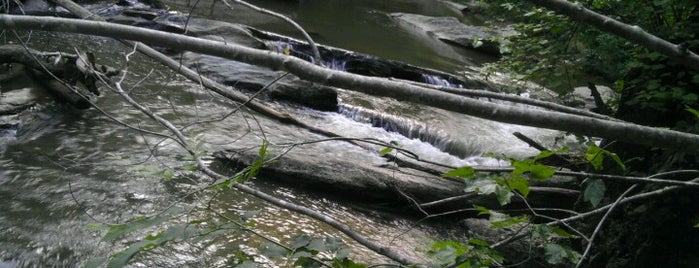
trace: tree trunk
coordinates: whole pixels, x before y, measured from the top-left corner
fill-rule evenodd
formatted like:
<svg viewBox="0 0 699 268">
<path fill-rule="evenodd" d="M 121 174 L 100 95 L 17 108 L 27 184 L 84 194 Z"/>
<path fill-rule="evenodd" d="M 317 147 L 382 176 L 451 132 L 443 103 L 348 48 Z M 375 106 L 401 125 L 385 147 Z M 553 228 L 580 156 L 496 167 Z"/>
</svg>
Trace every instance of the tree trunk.
<svg viewBox="0 0 699 268">
<path fill-rule="evenodd" d="M 133 40 L 222 57 L 229 59 L 286 71 L 306 80 L 374 95 L 387 97 L 436 107 L 465 114 L 501 122 L 566 131 L 586 135 L 618 140 L 641 145 L 671 149 L 695 154 L 699 153 L 699 136 L 680 132 L 649 127 L 628 123 L 605 120 L 555 112 L 536 110 L 481 101 L 425 88 L 407 83 L 380 78 L 368 77 L 326 69 L 296 58 L 276 53 L 249 48 L 233 44 L 229 44 L 157 31 L 109 23 L 45 17 L 6 15 L 0 15 L 0 25 L 7 29 L 26 30 L 41 30 L 87 34 Z"/>
</svg>

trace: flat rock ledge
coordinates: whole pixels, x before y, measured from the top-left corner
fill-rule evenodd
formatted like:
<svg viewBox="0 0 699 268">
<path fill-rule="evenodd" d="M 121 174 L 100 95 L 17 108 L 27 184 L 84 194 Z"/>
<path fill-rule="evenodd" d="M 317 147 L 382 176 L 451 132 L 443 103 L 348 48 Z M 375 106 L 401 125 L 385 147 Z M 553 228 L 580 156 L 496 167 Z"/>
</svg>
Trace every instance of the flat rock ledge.
<svg viewBox="0 0 699 268">
<path fill-rule="evenodd" d="M 257 175 L 258 179 L 287 183 L 295 188 L 337 195 L 339 197 L 358 201 L 366 204 L 377 203 L 403 203 L 405 209 L 415 209 L 413 201 L 408 201 L 407 195 L 420 204 L 460 196 L 453 201 L 437 206 L 430 206 L 428 211 L 437 212 L 469 207 L 475 204 L 493 208 L 500 207 L 494 195 L 479 195 L 475 193 L 466 193 L 462 182 L 449 180 L 421 171 L 405 167 L 397 168 L 391 163 L 377 165 L 362 161 L 358 162 L 344 161 L 316 156 L 297 154 L 292 152 L 263 167 Z M 578 191 L 561 188 L 561 184 L 553 185 L 532 185 L 529 201 L 533 206 L 570 208 L 578 197 Z M 251 166 L 259 157 L 256 150 L 226 150 L 213 153 L 216 167 L 237 170 Z M 508 207 L 517 208 L 525 207 L 524 203 L 514 199 Z"/>
<path fill-rule="evenodd" d="M 390 16 L 401 25 L 408 27 L 416 31 L 422 32 L 446 43 L 480 51 L 486 53 L 496 55 L 500 55 L 500 40 L 505 37 L 515 35 L 516 31 L 505 28 L 496 28 L 481 26 L 466 25 L 460 22 L 457 18 L 451 17 L 433 17 L 415 14 L 403 13 L 391 13 Z"/>
<path fill-rule="evenodd" d="M 392 167 L 365 163 L 353 163 L 336 160 L 331 158 L 321 159 L 314 157 L 292 156 L 285 156 L 262 168 L 258 174 L 258 179 L 274 180 L 289 183 L 295 187 L 327 193 L 335 193 L 342 194 L 342 197 L 352 198 L 351 194 L 365 201 L 388 201 L 403 200 L 397 190 L 420 201 L 425 202 L 457 195 L 463 194 L 463 187 L 461 183 L 440 178 L 420 171 L 412 170 L 408 171 L 404 169 L 398 170 Z M 259 157 L 256 151 L 239 151 L 228 150 L 215 152 L 213 156 L 225 166 L 238 170 L 251 165 Z"/>
</svg>

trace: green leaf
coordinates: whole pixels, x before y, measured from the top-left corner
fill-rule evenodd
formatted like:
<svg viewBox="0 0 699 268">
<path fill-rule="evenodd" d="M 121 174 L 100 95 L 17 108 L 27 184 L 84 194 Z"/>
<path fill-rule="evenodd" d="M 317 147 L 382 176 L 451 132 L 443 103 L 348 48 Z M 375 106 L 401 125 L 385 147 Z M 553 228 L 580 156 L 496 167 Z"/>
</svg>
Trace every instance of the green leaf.
<svg viewBox="0 0 699 268">
<path fill-rule="evenodd" d="M 162 245 L 170 241 L 189 238 L 194 234 L 196 234 L 196 228 L 188 228 L 189 226 L 185 224 L 179 224 L 169 228 L 166 230 L 155 235 L 149 235 L 142 240 L 132 244 L 124 250 L 113 255 L 107 266 L 109 268 L 120 268 L 126 266 L 133 257 L 142 250 L 148 249 Z"/>
<path fill-rule="evenodd" d="M 185 211 L 185 209 L 181 207 L 174 207 L 162 213 L 161 213 L 154 217 L 147 217 L 135 218 L 133 221 L 122 224 L 116 225 L 111 226 L 107 232 L 102 239 L 104 241 L 113 241 L 122 236 L 137 230 L 141 230 L 151 226 L 159 224 L 168 220 L 180 213 Z"/>
<path fill-rule="evenodd" d="M 551 226 L 550 229 L 553 233 L 560 237 L 565 238 L 577 238 L 577 236 L 575 236 L 562 229 L 559 227 L 555 226 Z"/>
<path fill-rule="evenodd" d="M 693 114 L 694 116 L 699 117 L 699 111 L 688 106 L 685 106 L 685 110 Z"/>
<path fill-rule="evenodd" d="M 352 249 L 348 247 L 344 247 L 340 249 L 339 249 L 335 255 L 335 259 L 342 260 L 347 258 L 352 251 Z"/>
<path fill-rule="evenodd" d="M 282 257 L 287 255 L 288 251 L 284 248 L 276 244 L 268 242 L 264 242 L 260 250 L 263 255 L 270 258 L 277 258 Z"/>
<path fill-rule="evenodd" d="M 263 140 L 263 142 L 261 146 L 258 151 L 258 156 L 259 154 L 260 158 L 265 158 L 267 151 L 268 146 L 269 144 L 267 140 Z"/>
<path fill-rule="evenodd" d="M 131 245 L 126 249 L 112 256 L 112 258 L 107 265 L 107 268 L 121 268 L 127 265 L 130 260 L 139 252 L 144 248 L 148 247 L 154 243 L 150 241 L 140 241 Z"/>
<path fill-rule="evenodd" d="M 551 178 L 555 173 L 555 169 L 551 167 L 545 165 L 539 164 L 535 164 L 530 166 L 530 177 L 535 180 L 545 180 Z"/>
<path fill-rule="evenodd" d="M 192 164 L 184 165 L 183 168 L 189 171 L 195 171 L 197 169 L 197 165 L 193 163 Z"/>
<path fill-rule="evenodd" d="M 697 224 L 692 227 L 696 228 L 699 228 L 699 223 L 697 223 Z"/>
<path fill-rule="evenodd" d="M 380 156 L 384 156 L 391 153 L 394 149 L 390 147 L 388 147 L 381 149 L 379 152 Z"/>
<path fill-rule="evenodd" d="M 528 222 L 528 218 L 525 216 L 521 216 L 513 217 L 507 214 L 494 211 L 491 212 L 488 222 L 489 221 L 493 227 L 502 228 L 511 226 L 519 223 Z"/>
<path fill-rule="evenodd" d="M 442 177 L 453 177 L 469 179 L 474 177 L 476 173 L 474 168 L 472 167 L 459 167 L 461 168 L 454 169 L 447 172 L 442 175 Z"/>
<path fill-rule="evenodd" d="M 586 160 L 592 165 L 594 169 L 598 171 L 602 169 L 603 165 L 604 156 L 601 148 L 593 144 L 588 147 L 588 149 L 585 155 Z"/>
<path fill-rule="evenodd" d="M 619 167 L 623 170 L 627 169 L 626 168 L 625 164 L 623 162 L 617 154 L 607 151 L 606 150 L 606 155 L 612 158 Z"/>
<path fill-rule="evenodd" d="M 297 251 L 299 252 L 295 252 L 290 258 L 292 259 L 305 258 L 309 258 L 313 256 L 314 255 L 307 251 Z"/>
<path fill-rule="evenodd" d="M 544 224 L 535 224 L 532 229 L 532 233 L 534 238 L 538 238 L 542 239 L 547 240 L 551 237 L 552 231 L 550 227 Z"/>
<path fill-rule="evenodd" d="M 313 251 L 322 252 L 327 250 L 325 239 L 321 238 L 316 238 L 312 240 L 311 240 L 307 246 L 305 247 L 308 249 Z"/>
<path fill-rule="evenodd" d="M 556 265 L 558 264 L 562 264 L 563 262 L 568 256 L 566 249 L 561 246 L 562 245 L 554 244 L 550 244 L 546 245 L 545 250 L 545 259 L 548 263 Z"/>
<path fill-rule="evenodd" d="M 172 169 L 168 169 L 164 171 L 163 171 L 161 175 L 164 179 L 169 180 L 174 178 L 174 171 Z"/>
<path fill-rule="evenodd" d="M 593 207 L 597 207 L 603 198 L 605 193 L 606 189 L 604 182 L 600 179 L 590 179 L 587 183 L 587 185 L 584 191 L 583 200 L 589 202 Z"/>
<path fill-rule="evenodd" d="M 478 215 L 489 215 L 491 214 L 490 210 L 485 207 L 477 205 L 474 205 L 474 208 L 478 211 L 479 211 Z"/>
<path fill-rule="evenodd" d="M 102 266 L 107 260 L 107 258 L 105 257 L 100 257 L 98 258 L 93 258 L 88 260 L 82 267 L 85 268 L 97 268 L 102 267 Z"/>
<path fill-rule="evenodd" d="M 431 248 L 428 252 L 428 256 L 434 259 L 442 265 L 446 265 L 454 262 L 457 257 L 462 255 L 469 250 L 467 246 L 462 244 L 459 242 L 451 240 L 445 241 L 439 241 L 434 243 Z"/>
<path fill-rule="evenodd" d="M 293 238 L 292 239 L 291 245 L 289 247 L 294 250 L 307 246 L 312 240 L 312 239 L 313 238 L 308 235 L 304 234 L 302 235 L 296 236 Z"/>
<path fill-rule="evenodd" d="M 316 267 L 317 263 L 316 261 L 309 257 L 301 256 L 299 256 L 293 264 L 293 267 Z"/>
<path fill-rule="evenodd" d="M 507 186 L 512 190 L 516 190 L 525 197 L 527 197 L 530 191 L 529 182 L 526 178 L 517 176 L 508 180 L 507 181 Z"/>
<path fill-rule="evenodd" d="M 494 193 L 496 189 L 497 183 L 497 177 L 492 176 L 484 178 L 476 178 L 468 180 L 464 180 L 464 187 L 465 185 L 464 192 L 474 192 L 485 195 Z"/>
<path fill-rule="evenodd" d="M 326 247 L 328 251 L 334 251 L 339 250 L 342 246 L 343 248 L 344 244 L 341 239 L 333 236 L 326 236 L 325 239 L 325 247 Z"/>
<path fill-rule="evenodd" d="M 497 198 L 500 205 L 503 206 L 510 203 L 511 202 L 511 198 L 514 194 L 508 189 L 499 185 L 496 185 L 494 194 L 495 192 L 496 198 Z"/>
<path fill-rule="evenodd" d="M 613 159 L 618 166 L 623 170 L 626 169 L 625 165 L 618 156 L 618 155 L 609 151 L 603 149 L 593 144 L 591 144 L 588 149 L 585 155 L 586 160 L 588 160 L 595 170 L 598 171 L 603 169 L 603 164 L 605 157 L 609 157 Z"/>
<path fill-rule="evenodd" d="M 545 150 L 540 152 L 540 153 L 533 158 L 534 161 L 540 160 L 557 154 L 564 153 L 570 151 L 570 148 L 566 147 L 565 147 L 552 151 Z"/>
<path fill-rule="evenodd" d="M 247 181 L 255 177 L 261 169 L 268 159 L 267 154 L 267 150 L 269 143 L 264 139 L 263 142 L 258 152 L 258 158 L 248 169 L 244 174 L 244 176 L 240 177 L 236 176 L 236 182 L 242 182 Z"/>
</svg>

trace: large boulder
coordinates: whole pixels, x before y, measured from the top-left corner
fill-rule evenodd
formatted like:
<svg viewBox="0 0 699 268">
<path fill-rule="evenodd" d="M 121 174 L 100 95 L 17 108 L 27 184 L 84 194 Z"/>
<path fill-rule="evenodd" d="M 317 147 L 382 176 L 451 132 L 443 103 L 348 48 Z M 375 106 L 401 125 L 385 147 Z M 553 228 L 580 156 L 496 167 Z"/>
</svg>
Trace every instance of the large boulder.
<svg viewBox="0 0 699 268">
<path fill-rule="evenodd" d="M 515 35 L 516 31 L 506 28 L 497 28 L 481 26 L 466 25 L 460 22 L 457 18 L 451 17 L 434 17 L 405 13 L 393 13 L 389 15 L 401 25 L 413 30 L 425 33 L 444 42 L 454 45 L 477 50 L 489 54 L 500 55 L 500 40 L 508 36 Z"/>
</svg>

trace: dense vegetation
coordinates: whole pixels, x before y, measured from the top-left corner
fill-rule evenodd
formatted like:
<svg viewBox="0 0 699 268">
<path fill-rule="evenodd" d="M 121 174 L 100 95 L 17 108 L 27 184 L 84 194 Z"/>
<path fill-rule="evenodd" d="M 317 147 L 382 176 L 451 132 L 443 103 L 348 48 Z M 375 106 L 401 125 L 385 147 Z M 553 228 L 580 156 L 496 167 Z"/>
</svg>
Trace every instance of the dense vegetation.
<svg viewBox="0 0 699 268">
<path fill-rule="evenodd" d="M 510 168 L 496 171 L 462 167 L 446 172 L 443 177 L 463 180 L 466 191 L 495 196 L 497 203 L 504 206 L 515 200 L 526 200 L 531 190 L 530 183 L 548 180 L 559 171 L 545 160 L 561 158 L 576 161 L 581 195 L 575 211 L 565 211 L 573 216 L 557 218 L 539 214 L 527 203 L 529 211 L 509 216 L 501 207 L 476 206 L 467 208 L 490 222 L 493 227 L 519 229 L 503 241 L 489 241 L 473 238 L 463 241 L 437 241 L 428 253 L 442 267 L 534 266 L 547 265 L 605 267 L 655 267 L 661 264 L 673 267 L 696 265 L 699 242 L 696 226 L 699 218 L 695 205 L 699 198 L 689 189 L 668 194 L 662 190 L 664 186 L 623 182 L 602 180 L 598 173 L 632 175 L 637 179 L 647 179 L 663 172 L 666 186 L 696 177 L 698 171 L 672 173 L 680 169 L 697 169 L 695 155 L 626 144 L 623 139 L 595 144 L 581 137 L 588 147 L 582 154 L 561 156 L 569 151 L 565 148 L 552 148 L 528 159 L 515 159 L 502 155 L 491 155 L 512 163 Z M 619 118 L 637 123 L 698 133 L 699 73 L 662 55 L 615 36 L 571 20 L 564 16 L 522 1 L 495 0 L 480 11 L 496 19 L 492 23 L 513 23 L 520 34 L 503 43 L 504 56 L 492 69 L 507 69 L 520 79 L 534 80 L 562 92 L 590 83 L 612 85 L 622 96 L 608 112 Z M 126 266 L 138 254 L 168 244 L 202 237 L 212 239 L 235 230 L 255 233 L 254 227 L 246 222 L 254 213 L 244 215 L 241 220 L 222 217 L 217 220 L 188 218 L 185 209 L 174 207 L 151 217 L 138 217 L 127 223 L 95 226 L 99 230 L 107 230 L 102 240 L 112 242 L 135 231 L 159 225 L 178 217 L 187 218 L 185 223 L 171 225 L 155 234 L 147 236 L 112 255 L 89 262 L 85 265 L 97 267 L 105 263 L 110 267 Z M 608 0 L 583 3 L 588 8 L 640 26 L 649 32 L 693 51 L 699 50 L 696 34 L 699 13 L 693 1 L 665 0 L 640 2 Z M 216 181 L 206 190 L 223 191 L 233 188 L 258 197 L 270 203 L 323 220 L 349 235 L 355 234 L 319 213 L 256 191 L 245 183 L 274 159 L 267 152 L 268 141 L 263 139 L 258 160 L 232 177 L 218 174 L 207 166 L 197 145 L 197 139 L 188 139 L 171 123 L 133 100 L 121 87 L 122 80 L 113 81 L 115 92 L 135 108 L 164 126 L 191 156 L 191 163 L 181 169 L 201 171 Z M 272 238 L 259 249 L 260 254 L 272 259 L 281 258 L 288 265 L 308 267 L 367 267 L 348 259 L 349 250 L 335 238 L 301 236 L 287 240 L 288 246 Z M 290 72 L 303 75 L 315 71 L 332 72 L 306 63 L 261 51 L 249 50 L 249 55 L 263 54 L 257 64 L 271 58 L 297 64 Z M 521 259 L 507 259 L 500 246 L 519 241 L 528 238 L 529 252 Z M 366 241 L 364 245 L 400 263 L 410 266 L 416 263 Z M 238 253 L 230 262 L 238 267 L 258 267 L 255 257 Z M 632 203 L 622 198 L 627 194 L 635 196 L 655 192 L 651 201 Z M 399 155 L 399 145 L 386 143 L 379 153 L 383 156 Z M 396 89 L 417 88 L 416 93 L 431 92 L 417 86 L 398 84 Z M 369 85 L 379 88 L 384 81 L 362 78 Z M 591 213 L 604 207 L 613 213 Z M 329 73 L 335 76 L 357 78 L 343 73 Z M 173 179 L 174 173 L 163 173 L 163 178 Z M 354 235 L 356 241 L 364 240 L 360 235 Z"/>
<path fill-rule="evenodd" d="M 490 69 L 508 69 L 519 79 L 531 79 L 563 93 L 575 87 L 594 83 L 609 85 L 621 95 L 619 102 L 611 104 L 614 117 L 641 124 L 674 129 L 686 132 L 699 133 L 699 102 L 699 72 L 656 52 L 614 35 L 602 32 L 588 25 L 574 21 L 565 16 L 534 5 L 526 1 L 497 0 L 489 2 L 481 11 L 496 19 L 492 23 L 513 23 L 520 34 L 509 39 L 504 46 L 504 57 Z M 687 266 L 695 265 L 698 240 L 696 229 L 689 228 L 699 217 L 696 208 L 697 198 L 686 192 L 680 195 L 662 198 L 648 204 L 630 208 L 616 216 L 592 265 L 596 267 L 651 267 L 664 263 L 674 267 Z M 585 7 L 626 23 L 639 26 L 648 32 L 690 51 L 699 51 L 699 2 L 690 0 L 662 0 L 634 1 L 590 0 L 579 2 Z M 623 173 L 653 174 L 681 169 L 696 169 L 698 165 L 695 155 L 623 144 L 623 140 L 605 142 L 606 148 L 619 154 L 628 167 Z M 607 185 L 612 196 L 620 194 L 629 185 L 618 183 Z"/>
</svg>

